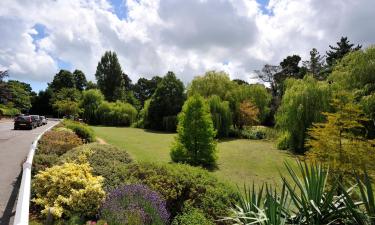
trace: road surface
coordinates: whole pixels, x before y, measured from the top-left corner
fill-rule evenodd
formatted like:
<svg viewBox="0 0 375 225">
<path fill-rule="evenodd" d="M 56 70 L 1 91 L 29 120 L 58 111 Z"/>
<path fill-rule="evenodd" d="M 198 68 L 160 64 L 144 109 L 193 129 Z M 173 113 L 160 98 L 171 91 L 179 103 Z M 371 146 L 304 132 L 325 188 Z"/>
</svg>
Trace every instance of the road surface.
<svg viewBox="0 0 375 225">
<path fill-rule="evenodd" d="M 54 121 L 49 121 L 47 125 L 42 126 L 32 130 L 13 130 L 13 122 L 9 121 L 5 122 L 0 122 L 0 225 L 11 224 L 15 213 L 15 207 L 17 196 L 22 174 L 22 163 L 26 158 L 31 145 L 38 135 L 48 128 L 58 122 Z"/>
</svg>

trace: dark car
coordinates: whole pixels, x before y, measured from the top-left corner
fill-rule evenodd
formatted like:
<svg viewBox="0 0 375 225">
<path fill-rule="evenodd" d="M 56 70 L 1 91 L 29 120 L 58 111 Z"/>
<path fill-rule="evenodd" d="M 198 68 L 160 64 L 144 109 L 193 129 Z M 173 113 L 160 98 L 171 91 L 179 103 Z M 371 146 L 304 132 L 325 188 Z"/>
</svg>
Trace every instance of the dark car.
<svg viewBox="0 0 375 225">
<path fill-rule="evenodd" d="M 46 117 L 44 116 L 40 116 L 41 122 L 42 120 L 42 125 L 46 125 L 47 123 L 48 122 Z"/>
<path fill-rule="evenodd" d="M 33 121 L 36 121 L 37 127 L 42 126 L 42 121 L 39 115 L 30 115 Z"/>
<path fill-rule="evenodd" d="M 14 128 L 15 130 L 24 128 L 28 129 L 32 129 L 37 127 L 37 121 L 33 120 L 31 116 L 19 116 L 15 119 L 14 124 Z"/>
</svg>

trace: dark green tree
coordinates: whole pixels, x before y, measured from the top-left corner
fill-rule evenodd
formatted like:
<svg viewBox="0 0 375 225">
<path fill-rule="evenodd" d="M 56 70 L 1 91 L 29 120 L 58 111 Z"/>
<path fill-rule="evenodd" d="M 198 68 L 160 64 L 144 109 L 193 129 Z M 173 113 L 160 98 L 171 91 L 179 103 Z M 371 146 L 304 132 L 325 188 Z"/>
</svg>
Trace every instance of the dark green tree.
<svg viewBox="0 0 375 225">
<path fill-rule="evenodd" d="M 50 87 L 54 89 L 54 91 L 58 91 L 64 88 L 75 88 L 75 80 L 73 75 L 70 71 L 64 70 L 60 70 L 54 77 L 52 82 L 49 85 Z"/>
<path fill-rule="evenodd" d="M 350 52 L 356 51 L 361 49 L 362 46 L 360 45 L 356 45 L 358 46 L 354 47 L 354 44 L 351 44 L 347 37 L 341 37 L 340 41 L 336 43 L 337 45 L 337 47 L 329 45 L 330 50 L 326 52 L 327 56 L 326 60 L 328 67 L 332 69 L 333 66 L 347 54 Z"/>
<path fill-rule="evenodd" d="M 249 83 L 243 80 L 239 79 L 233 79 L 232 81 L 240 85 L 248 85 Z"/>
<path fill-rule="evenodd" d="M 159 83 L 161 82 L 162 78 L 158 76 L 155 76 L 150 79 L 143 78 L 139 78 L 137 82 L 133 87 L 134 94 L 135 98 L 139 101 L 141 105 L 144 105 L 144 102 L 151 97 L 154 93 Z"/>
<path fill-rule="evenodd" d="M 37 96 L 35 96 L 32 100 L 32 109 L 31 107 L 30 112 L 31 114 L 46 115 L 50 115 L 50 116 L 54 115 L 54 112 L 52 106 L 51 99 L 53 94 L 53 90 L 50 88 L 48 88 L 44 91 L 40 91 Z"/>
<path fill-rule="evenodd" d="M 31 107 L 31 86 L 28 84 L 15 80 L 9 80 L 7 83 L 6 88 L 8 89 L 7 92 L 9 93 L 9 97 L 8 101 L 13 103 L 13 106 L 18 109 L 22 112 L 28 112 Z"/>
<path fill-rule="evenodd" d="M 97 84 L 91 81 L 88 81 L 87 83 L 86 90 L 94 89 L 98 89 L 98 88 Z"/>
<path fill-rule="evenodd" d="M 313 77 L 319 80 L 324 80 L 326 77 L 326 73 L 323 73 L 324 67 L 324 57 L 322 57 L 319 53 L 316 48 L 313 48 L 310 52 L 310 59 L 306 61 L 303 62 L 303 66 L 307 69 L 307 71 L 313 75 Z"/>
<path fill-rule="evenodd" d="M 86 76 L 85 75 L 82 71 L 78 70 L 75 70 L 73 73 L 73 77 L 75 82 L 75 86 L 78 90 L 82 91 L 86 88 L 87 84 Z"/>
<path fill-rule="evenodd" d="M 97 85 L 108 101 L 124 100 L 125 96 L 125 93 L 123 73 L 119 62 L 116 53 L 111 51 L 106 51 L 98 63 L 97 68 L 95 75 L 97 81 Z"/>
<path fill-rule="evenodd" d="M 216 132 L 215 132 L 209 108 L 204 98 L 198 95 L 193 95 L 186 101 L 181 112 L 178 117 L 178 134 L 176 138 L 176 141 L 170 152 L 171 157 L 174 162 L 182 162 L 197 166 L 201 166 L 210 168 L 216 165 L 216 143 L 214 139 Z"/>
<path fill-rule="evenodd" d="M 180 112 L 185 99 L 184 90 L 184 86 L 182 82 L 177 78 L 173 72 L 168 72 L 165 77 L 161 81 L 151 99 L 147 116 L 148 116 L 145 122 L 145 127 L 150 129 L 163 130 L 163 120 L 165 117 L 176 116 Z"/>
</svg>

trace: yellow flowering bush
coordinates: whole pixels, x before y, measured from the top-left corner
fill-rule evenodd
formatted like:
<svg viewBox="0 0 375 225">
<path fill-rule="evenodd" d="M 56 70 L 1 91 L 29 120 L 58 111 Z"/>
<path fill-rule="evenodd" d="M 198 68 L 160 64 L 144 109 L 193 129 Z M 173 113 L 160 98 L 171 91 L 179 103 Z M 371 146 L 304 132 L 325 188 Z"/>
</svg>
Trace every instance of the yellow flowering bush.
<svg viewBox="0 0 375 225">
<path fill-rule="evenodd" d="M 81 164 L 69 163 L 65 163 L 61 165 L 52 167 L 40 172 L 34 177 L 33 186 L 36 196 L 32 201 L 44 208 L 41 212 L 42 215 L 46 216 L 50 213 L 56 218 L 60 218 L 63 216 L 69 217 L 75 214 L 86 216 L 92 216 L 96 214 L 103 199 L 104 201 L 105 193 L 102 188 L 103 180 L 102 176 L 92 176 L 92 169 L 88 163 Z"/>
</svg>

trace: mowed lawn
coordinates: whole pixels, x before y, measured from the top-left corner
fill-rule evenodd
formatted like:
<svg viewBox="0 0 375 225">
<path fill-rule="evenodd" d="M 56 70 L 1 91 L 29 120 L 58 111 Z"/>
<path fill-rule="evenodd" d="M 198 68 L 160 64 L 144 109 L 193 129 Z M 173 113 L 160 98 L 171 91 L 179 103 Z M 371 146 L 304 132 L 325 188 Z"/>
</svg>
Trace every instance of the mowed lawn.
<svg viewBox="0 0 375 225">
<path fill-rule="evenodd" d="M 230 139 L 218 142 L 218 169 L 213 172 L 222 180 L 241 186 L 245 183 L 251 185 L 253 181 L 257 185 L 267 182 L 278 185 L 280 180 L 280 173 L 286 173 L 284 161 L 289 161 L 294 165 L 294 160 L 293 156 L 284 151 L 277 150 L 272 141 L 235 139 Z M 134 128 L 105 127 L 92 126 L 97 136 L 105 141 L 129 152 L 135 160 L 139 161 L 160 162 L 170 162 L 169 151 L 176 134 L 155 132 Z"/>
</svg>

